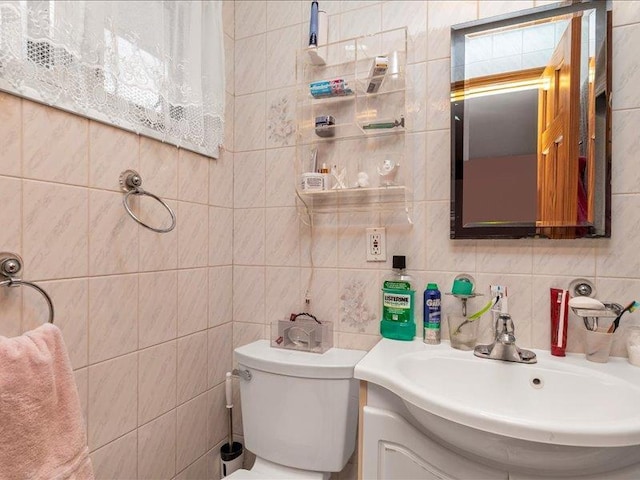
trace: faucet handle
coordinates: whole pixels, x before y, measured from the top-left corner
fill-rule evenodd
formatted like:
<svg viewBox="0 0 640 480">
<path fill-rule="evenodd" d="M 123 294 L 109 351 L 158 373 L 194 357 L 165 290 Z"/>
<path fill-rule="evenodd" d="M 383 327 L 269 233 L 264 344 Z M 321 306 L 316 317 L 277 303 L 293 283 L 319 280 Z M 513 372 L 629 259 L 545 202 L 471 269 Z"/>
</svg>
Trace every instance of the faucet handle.
<svg viewBox="0 0 640 480">
<path fill-rule="evenodd" d="M 515 329 L 513 321 L 510 315 L 505 313 L 501 313 L 496 320 L 495 330 L 496 332 L 496 341 L 505 344 L 510 344 L 515 343 Z"/>
</svg>

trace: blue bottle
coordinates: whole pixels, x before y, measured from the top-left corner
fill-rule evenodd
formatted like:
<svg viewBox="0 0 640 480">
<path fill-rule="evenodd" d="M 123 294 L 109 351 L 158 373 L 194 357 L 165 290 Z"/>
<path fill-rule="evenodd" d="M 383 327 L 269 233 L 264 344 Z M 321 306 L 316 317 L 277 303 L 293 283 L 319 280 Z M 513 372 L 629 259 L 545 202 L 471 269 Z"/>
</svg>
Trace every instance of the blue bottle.
<svg viewBox="0 0 640 480">
<path fill-rule="evenodd" d="M 423 333 L 423 339 L 424 343 L 435 345 L 441 343 L 441 294 L 436 283 L 429 283 L 424 292 L 424 313 L 423 320 L 424 324 Z"/>
</svg>

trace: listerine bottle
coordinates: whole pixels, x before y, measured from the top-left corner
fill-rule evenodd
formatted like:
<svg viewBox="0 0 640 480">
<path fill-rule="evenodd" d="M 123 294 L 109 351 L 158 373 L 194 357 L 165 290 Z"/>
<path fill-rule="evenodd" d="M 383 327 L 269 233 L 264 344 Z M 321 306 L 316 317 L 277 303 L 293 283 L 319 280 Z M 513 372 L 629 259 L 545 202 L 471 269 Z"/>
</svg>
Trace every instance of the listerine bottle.
<svg viewBox="0 0 640 480">
<path fill-rule="evenodd" d="M 406 266 L 406 260 L 405 256 L 393 256 L 393 273 L 386 277 L 383 282 L 382 291 L 382 317 L 380 325 L 380 332 L 383 337 L 399 340 L 413 340 L 415 333 L 414 308 L 414 296 L 415 292 L 412 287 L 412 278 L 405 272 Z"/>
</svg>

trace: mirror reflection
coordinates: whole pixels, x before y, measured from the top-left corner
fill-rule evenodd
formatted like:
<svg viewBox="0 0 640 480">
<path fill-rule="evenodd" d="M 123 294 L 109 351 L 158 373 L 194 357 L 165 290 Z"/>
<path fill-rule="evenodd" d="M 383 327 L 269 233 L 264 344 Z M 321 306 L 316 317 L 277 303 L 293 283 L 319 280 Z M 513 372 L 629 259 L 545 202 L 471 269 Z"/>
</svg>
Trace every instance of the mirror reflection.
<svg viewBox="0 0 640 480">
<path fill-rule="evenodd" d="M 610 236 L 610 139 L 609 76 L 607 43 L 607 13 L 605 1 L 559 7 L 543 7 L 493 19 L 452 27 L 452 86 L 451 90 L 452 120 L 452 238 L 514 238 L 528 236 L 567 238 Z"/>
</svg>

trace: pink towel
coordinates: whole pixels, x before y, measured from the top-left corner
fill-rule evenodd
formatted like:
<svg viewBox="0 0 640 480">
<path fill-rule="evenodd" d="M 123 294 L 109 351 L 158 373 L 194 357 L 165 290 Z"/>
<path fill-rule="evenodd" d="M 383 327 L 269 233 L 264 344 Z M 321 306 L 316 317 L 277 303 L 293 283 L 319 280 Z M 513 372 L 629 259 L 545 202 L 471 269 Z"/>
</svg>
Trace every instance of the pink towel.
<svg viewBox="0 0 640 480">
<path fill-rule="evenodd" d="M 0 337 L 0 480 L 76 480 L 93 479 L 93 471 L 89 457 L 83 418 L 75 381 L 61 331 L 53 324 L 45 324 L 21 336 L 13 338 Z"/>
</svg>

